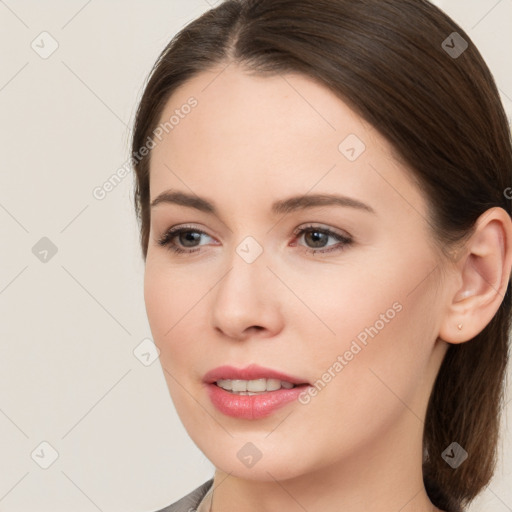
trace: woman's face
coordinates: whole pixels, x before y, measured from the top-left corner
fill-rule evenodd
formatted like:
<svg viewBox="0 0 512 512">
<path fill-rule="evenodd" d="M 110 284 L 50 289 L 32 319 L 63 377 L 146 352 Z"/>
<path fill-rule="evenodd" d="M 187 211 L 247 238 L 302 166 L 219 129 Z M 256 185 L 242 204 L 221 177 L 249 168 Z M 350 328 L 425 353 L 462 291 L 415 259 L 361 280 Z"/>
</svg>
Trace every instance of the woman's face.
<svg viewBox="0 0 512 512">
<path fill-rule="evenodd" d="M 447 346 L 438 337 L 444 294 L 439 266 L 429 230 L 425 197 L 409 178 L 409 171 L 392 158 L 387 141 L 327 89 L 306 77 L 295 74 L 267 78 L 251 76 L 234 65 L 198 75 L 173 94 L 160 120 L 169 124 L 154 139 L 150 170 L 150 201 L 167 192 L 179 192 L 212 203 L 215 213 L 163 200 L 151 207 L 151 225 L 145 275 L 145 300 L 149 322 L 173 403 L 191 438 L 217 468 L 243 478 L 266 480 L 292 478 L 353 459 L 363 463 L 376 457 L 408 457 L 420 465 L 423 421 L 430 391 Z M 226 365 L 242 369 L 254 364 L 293 376 L 306 385 L 292 400 L 271 410 L 261 397 L 240 396 L 238 410 L 233 404 L 233 394 L 203 382 L 208 371 Z M 186 227 L 189 232 L 171 238 L 167 247 L 157 243 L 171 227 Z M 336 195 L 351 199 L 342 203 L 317 204 L 316 195 Z M 273 204 L 298 197 L 285 208 L 272 210 Z M 222 411 L 212 402 L 211 394 L 226 405 Z M 173 253 L 172 244 L 181 250 L 194 252 Z"/>
</svg>

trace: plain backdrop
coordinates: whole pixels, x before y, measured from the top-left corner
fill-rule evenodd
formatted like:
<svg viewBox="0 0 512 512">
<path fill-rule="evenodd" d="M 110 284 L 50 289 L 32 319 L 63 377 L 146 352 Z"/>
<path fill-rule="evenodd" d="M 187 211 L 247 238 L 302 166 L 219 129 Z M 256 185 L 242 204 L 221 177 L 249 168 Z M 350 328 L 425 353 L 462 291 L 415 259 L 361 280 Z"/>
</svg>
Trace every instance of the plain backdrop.
<svg viewBox="0 0 512 512">
<path fill-rule="evenodd" d="M 161 50 L 181 27 L 214 5 L 204 0 L 115 1 L 85 0 L 48 1 L 0 0 L 0 142 L 1 148 L 0 205 L 0 511 L 152 512 L 178 499 L 214 475 L 212 465 L 188 437 L 173 407 L 158 359 L 149 364 L 147 349 L 152 340 L 143 299 L 143 264 L 133 206 L 133 176 L 131 172 L 100 201 L 92 193 L 128 161 L 130 128 L 146 76 Z M 446 0 L 437 3 L 464 28 L 481 51 L 496 78 L 509 118 L 512 111 L 512 0 Z M 512 446 L 509 426 L 512 409 L 510 389 L 500 445 L 501 457 L 495 478 L 470 511 L 512 512 Z"/>
</svg>

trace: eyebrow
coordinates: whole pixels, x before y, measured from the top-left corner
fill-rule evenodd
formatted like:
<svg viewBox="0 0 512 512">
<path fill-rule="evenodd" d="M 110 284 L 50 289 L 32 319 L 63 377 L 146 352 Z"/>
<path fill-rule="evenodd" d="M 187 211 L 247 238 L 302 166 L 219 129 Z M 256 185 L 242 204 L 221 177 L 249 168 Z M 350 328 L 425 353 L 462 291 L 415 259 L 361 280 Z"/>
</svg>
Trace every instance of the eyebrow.
<svg viewBox="0 0 512 512">
<path fill-rule="evenodd" d="M 376 214 L 375 210 L 370 206 L 356 199 L 345 196 L 330 194 L 317 194 L 313 195 L 303 195 L 290 197 L 286 199 L 276 201 L 272 204 L 271 211 L 274 215 L 288 214 L 294 211 L 321 206 L 340 206 L 353 208 L 371 213 Z M 157 196 L 151 203 L 151 208 L 163 203 L 174 204 L 196 209 L 206 213 L 218 216 L 218 212 L 213 203 L 204 198 L 179 191 L 171 190 L 166 190 Z"/>
</svg>

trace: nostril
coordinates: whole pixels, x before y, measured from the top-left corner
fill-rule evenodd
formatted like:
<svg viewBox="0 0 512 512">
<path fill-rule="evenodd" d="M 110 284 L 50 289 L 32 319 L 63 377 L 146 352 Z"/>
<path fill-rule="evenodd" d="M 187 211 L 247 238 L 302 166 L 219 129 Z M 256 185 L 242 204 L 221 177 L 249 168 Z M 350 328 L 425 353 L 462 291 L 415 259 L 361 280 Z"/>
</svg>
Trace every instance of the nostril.
<svg viewBox="0 0 512 512">
<path fill-rule="evenodd" d="M 247 329 L 247 330 L 252 331 L 250 330 L 260 331 L 264 329 L 262 326 L 252 326 Z"/>
</svg>

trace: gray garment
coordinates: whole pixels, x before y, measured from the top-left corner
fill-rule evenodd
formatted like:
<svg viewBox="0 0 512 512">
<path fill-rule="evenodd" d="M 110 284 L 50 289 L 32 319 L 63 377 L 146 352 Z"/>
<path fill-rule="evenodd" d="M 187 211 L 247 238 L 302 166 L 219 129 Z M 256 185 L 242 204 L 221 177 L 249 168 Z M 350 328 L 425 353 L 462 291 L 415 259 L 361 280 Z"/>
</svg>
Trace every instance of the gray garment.
<svg viewBox="0 0 512 512">
<path fill-rule="evenodd" d="M 194 512 L 197 508 L 202 500 L 209 490 L 213 484 L 213 478 L 212 478 L 176 502 L 156 512 Z"/>
</svg>

